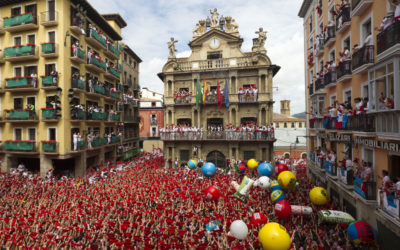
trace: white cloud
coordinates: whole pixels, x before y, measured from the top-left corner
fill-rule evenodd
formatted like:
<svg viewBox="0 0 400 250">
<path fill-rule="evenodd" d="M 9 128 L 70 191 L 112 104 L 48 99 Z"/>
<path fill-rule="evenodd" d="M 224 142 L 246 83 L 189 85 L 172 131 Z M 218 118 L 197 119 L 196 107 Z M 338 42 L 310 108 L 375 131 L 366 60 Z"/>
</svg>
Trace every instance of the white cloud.
<svg viewBox="0 0 400 250">
<path fill-rule="evenodd" d="M 252 39 L 258 36 L 254 33 L 260 26 L 269 32 L 266 44 L 266 48 L 273 63 L 282 67 L 274 79 L 274 86 L 278 86 L 278 91 L 274 91 L 275 112 L 279 111 L 279 101 L 283 99 L 291 99 L 292 113 L 305 111 L 305 105 L 303 53 L 303 26 L 302 21 L 297 15 L 302 1 L 294 0 L 279 1 L 269 0 L 253 0 L 249 1 L 235 0 L 221 0 L 217 2 L 209 0 L 155 0 L 151 1 L 141 0 L 128 1 L 124 0 L 88 0 L 101 13 L 119 13 L 127 21 L 128 25 L 123 32 L 124 41 L 143 59 L 140 70 L 140 84 L 158 91 L 163 91 L 163 84 L 157 75 L 161 70 L 168 57 L 167 43 L 171 36 L 180 41 L 176 46 L 178 51 L 177 57 L 185 57 L 191 54 L 188 45 L 192 35 L 192 30 L 198 20 L 203 19 L 207 16 L 206 9 L 217 8 L 219 13 L 225 16 L 232 16 L 239 25 L 239 31 L 244 40 L 242 51 L 250 51 L 252 44 Z"/>
</svg>

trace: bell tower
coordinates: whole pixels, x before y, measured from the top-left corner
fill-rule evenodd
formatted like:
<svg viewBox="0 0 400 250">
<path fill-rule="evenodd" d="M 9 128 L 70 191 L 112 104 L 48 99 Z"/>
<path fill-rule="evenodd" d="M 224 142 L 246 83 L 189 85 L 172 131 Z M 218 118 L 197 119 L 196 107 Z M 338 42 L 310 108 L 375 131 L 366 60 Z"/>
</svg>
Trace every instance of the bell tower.
<svg viewBox="0 0 400 250">
<path fill-rule="evenodd" d="M 281 102 L 280 113 L 283 115 L 290 116 L 290 100 L 281 100 L 280 104 Z"/>
</svg>

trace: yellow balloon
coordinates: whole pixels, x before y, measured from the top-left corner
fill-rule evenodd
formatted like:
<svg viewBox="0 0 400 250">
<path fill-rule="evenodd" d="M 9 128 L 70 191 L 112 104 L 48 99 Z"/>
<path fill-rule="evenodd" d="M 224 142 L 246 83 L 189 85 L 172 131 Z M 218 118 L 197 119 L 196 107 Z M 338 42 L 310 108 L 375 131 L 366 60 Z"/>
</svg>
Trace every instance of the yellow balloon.
<svg viewBox="0 0 400 250">
<path fill-rule="evenodd" d="M 251 170 L 253 170 L 257 168 L 258 166 L 258 162 L 254 159 L 249 159 L 247 162 L 247 167 Z"/>
<path fill-rule="evenodd" d="M 278 181 L 281 187 L 285 189 L 291 189 L 295 187 L 296 183 L 297 180 L 295 175 L 292 172 L 288 171 L 282 171 L 278 176 Z"/>
<path fill-rule="evenodd" d="M 328 204 L 330 200 L 327 190 L 321 187 L 316 187 L 312 189 L 309 194 L 311 202 L 315 205 L 316 205 L 320 206 Z"/>
<path fill-rule="evenodd" d="M 286 250 L 290 248 L 291 244 L 291 239 L 289 235 L 286 230 L 286 228 L 279 224 L 274 222 L 270 222 L 263 226 L 259 232 L 258 237 L 259 240 L 262 245 L 264 250 Z"/>
</svg>

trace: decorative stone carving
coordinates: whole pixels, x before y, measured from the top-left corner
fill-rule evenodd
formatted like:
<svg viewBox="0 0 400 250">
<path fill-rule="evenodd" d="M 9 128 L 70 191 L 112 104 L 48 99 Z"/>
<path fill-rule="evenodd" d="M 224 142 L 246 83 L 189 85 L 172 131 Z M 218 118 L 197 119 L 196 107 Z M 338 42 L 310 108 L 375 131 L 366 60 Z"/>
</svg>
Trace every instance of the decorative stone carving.
<svg viewBox="0 0 400 250">
<path fill-rule="evenodd" d="M 175 53 L 177 50 L 175 48 L 175 43 L 179 42 L 177 41 L 179 40 L 174 40 L 174 39 L 172 36 L 170 42 L 168 42 L 169 56 L 169 58 L 175 58 L 176 56 L 175 57 Z"/>
</svg>

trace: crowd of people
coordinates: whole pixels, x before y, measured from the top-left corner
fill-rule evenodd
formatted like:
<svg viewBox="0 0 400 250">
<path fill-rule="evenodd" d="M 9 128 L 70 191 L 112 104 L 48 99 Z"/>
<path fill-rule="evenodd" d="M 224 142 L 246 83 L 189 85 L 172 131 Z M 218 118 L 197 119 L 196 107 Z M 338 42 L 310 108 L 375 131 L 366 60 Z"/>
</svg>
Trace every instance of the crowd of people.
<svg viewBox="0 0 400 250">
<path fill-rule="evenodd" d="M 246 203 L 232 196 L 235 191 L 229 183 L 233 180 L 239 181 L 243 176 L 232 170 L 226 173 L 218 173 L 212 178 L 204 178 L 199 171 L 191 171 L 184 167 L 174 170 L 166 166 L 161 151 L 145 153 L 129 162 L 113 165 L 109 162 L 89 169 L 86 176 L 74 178 L 65 176 L 57 178 L 50 172 L 45 179 L 33 174 L 26 175 L 21 171 L 17 170 L 0 175 L 0 191 L 2 195 L 0 210 L 0 247 L 5 248 L 34 248 L 53 249 L 72 248 L 105 249 L 109 248 L 140 249 L 259 249 L 258 232 L 263 225 L 252 225 L 249 218 L 253 213 L 260 212 L 267 215 L 269 221 L 277 221 L 286 228 L 291 237 L 293 249 L 365 249 L 365 246 L 356 246 L 349 239 L 346 232 L 346 226 L 322 223 L 316 214 L 319 209 L 339 209 L 338 205 L 333 202 L 322 207 L 316 207 L 310 204 L 308 194 L 314 183 L 306 176 L 304 162 L 298 165 L 295 170 L 299 184 L 295 189 L 286 193 L 286 199 L 290 204 L 313 206 L 313 212 L 310 216 L 298 215 L 286 220 L 278 220 L 273 211 L 273 206 L 269 196 L 269 192 L 253 187 Z M 230 223 L 239 219 L 243 220 L 250 227 L 246 240 L 238 240 L 229 234 Z M 222 195 L 217 202 L 208 201 L 203 191 L 210 185 L 218 186 Z M 204 227 L 208 222 L 220 220 L 219 227 L 210 232 Z M 256 171 L 247 171 L 246 175 L 252 178 L 257 178 Z"/>
<path fill-rule="evenodd" d="M 184 89 L 178 90 L 177 88 L 174 93 L 174 100 L 176 104 L 186 103 L 190 103 L 191 101 L 191 97 L 192 93 Z"/>
<path fill-rule="evenodd" d="M 255 123 L 240 124 L 242 126 L 234 126 L 231 124 L 221 125 L 209 124 L 205 130 L 202 126 L 200 127 L 190 126 L 190 124 L 182 123 L 183 124 L 176 125 L 172 124 L 168 125 L 164 128 L 160 128 L 159 132 L 161 139 L 182 140 L 220 139 L 238 140 L 242 140 L 247 139 L 247 140 L 256 139 L 274 139 L 274 129 L 273 124 L 260 126 Z"/>
<path fill-rule="evenodd" d="M 239 98 L 239 102 L 256 102 L 257 100 L 258 88 L 257 90 L 256 84 L 251 84 L 250 86 L 246 86 L 242 88 L 240 88 L 238 94 Z"/>
</svg>

